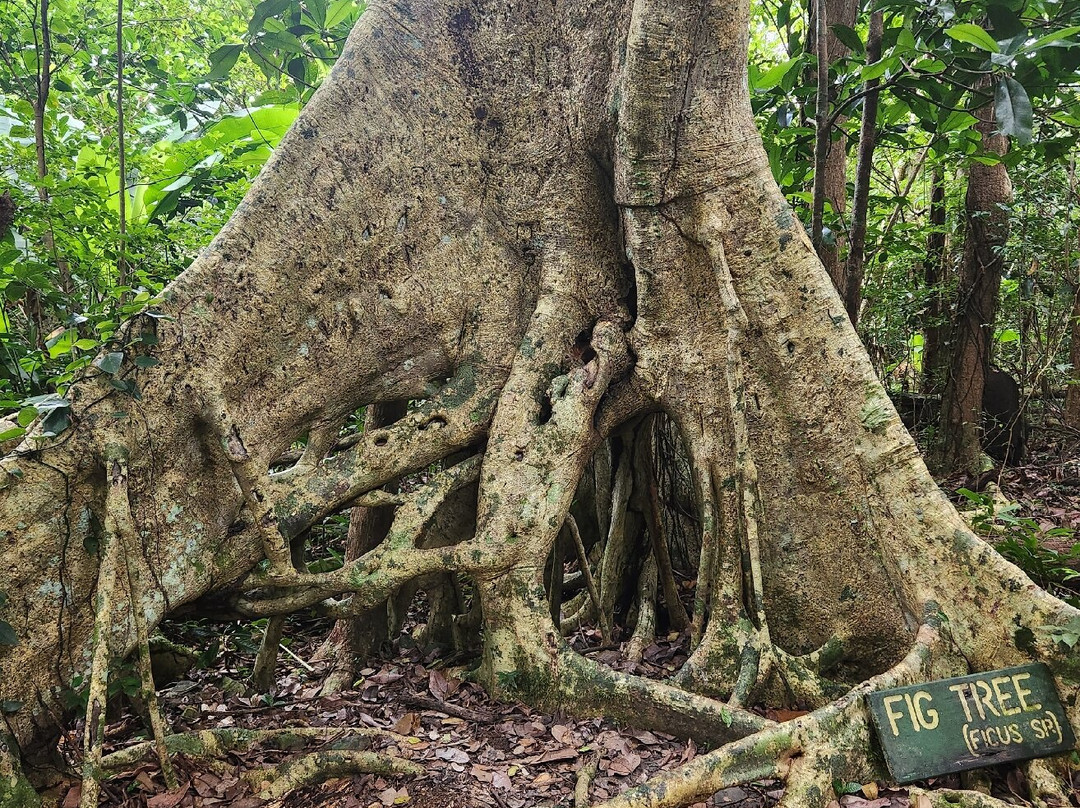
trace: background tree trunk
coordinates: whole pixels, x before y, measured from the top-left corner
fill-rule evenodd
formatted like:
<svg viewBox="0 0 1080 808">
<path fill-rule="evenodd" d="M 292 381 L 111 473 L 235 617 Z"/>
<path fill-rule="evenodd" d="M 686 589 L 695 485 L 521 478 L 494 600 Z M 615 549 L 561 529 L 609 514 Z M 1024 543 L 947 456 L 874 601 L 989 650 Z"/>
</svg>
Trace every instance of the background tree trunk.
<svg viewBox="0 0 1080 808">
<path fill-rule="evenodd" d="M 1011 198 L 1012 189 L 1005 163 L 987 165 L 974 161 L 969 169 L 965 208 L 965 244 L 950 339 L 950 368 L 943 392 L 940 461 L 944 469 L 977 473 L 981 451 L 980 420 L 985 376 L 989 369 L 997 300 L 1003 268 L 1001 251 L 1008 237 L 1008 215 L 1005 207 Z M 1005 155 L 1008 140 L 996 130 L 993 104 L 987 103 L 975 111 L 984 150 L 990 154 Z M 990 87 L 988 79 L 979 87 L 984 91 Z"/>
<path fill-rule="evenodd" d="M 817 132 L 815 141 L 812 239 L 816 250 L 840 295 L 846 297 L 848 281 L 844 264 L 840 258 L 845 240 L 842 233 L 833 228 L 830 238 L 826 239 L 823 232 L 824 205 L 828 202 L 835 217 L 842 218 L 847 208 L 847 159 L 843 133 L 839 128 L 845 117 L 832 120 L 832 105 L 835 100 L 835 90 L 829 77 L 831 66 L 849 54 L 850 50 L 834 33 L 833 26 L 854 27 L 858 9 L 858 0 L 815 0 L 811 5 L 810 46 L 818 58 L 816 110 Z M 839 140 L 832 139 L 835 132 L 840 132 Z"/>
<path fill-rule="evenodd" d="M 867 81 L 864 88 L 865 93 L 858 149 L 858 158 L 852 208 L 851 234 L 849 252 L 844 269 L 845 278 L 842 288 L 848 315 L 853 325 L 857 326 L 862 299 L 862 287 L 865 270 L 865 247 L 872 165 L 877 138 L 877 118 L 880 80 L 875 78 Z M 875 11 L 871 13 L 866 50 L 866 63 L 871 64 L 881 59 L 883 28 L 883 12 Z"/>
<path fill-rule="evenodd" d="M 945 341 L 948 330 L 943 320 L 947 314 L 942 286 L 945 280 L 948 265 L 946 252 L 947 242 L 945 229 L 946 223 L 945 176 L 943 167 L 935 162 L 932 170 L 929 221 L 931 230 L 927 237 L 924 273 L 925 286 L 929 295 L 929 301 L 923 323 L 924 342 L 923 357 L 923 380 L 925 391 L 931 393 L 940 391 L 944 383 L 946 369 L 949 365 L 949 346 Z"/>
</svg>

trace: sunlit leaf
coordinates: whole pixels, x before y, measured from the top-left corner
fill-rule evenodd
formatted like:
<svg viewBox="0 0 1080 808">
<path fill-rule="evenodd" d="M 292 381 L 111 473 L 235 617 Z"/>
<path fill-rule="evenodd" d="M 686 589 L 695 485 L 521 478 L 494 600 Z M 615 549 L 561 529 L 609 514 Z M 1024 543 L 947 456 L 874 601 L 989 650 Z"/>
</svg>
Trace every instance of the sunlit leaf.
<svg viewBox="0 0 1080 808">
<path fill-rule="evenodd" d="M 996 53 L 1000 51 L 997 41 L 984 29 L 980 26 L 972 23 L 961 23 L 948 28 L 945 32 L 948 36 L 957 41 L 972 45 L 982 50 L 992 53 Z"/>
</svg>

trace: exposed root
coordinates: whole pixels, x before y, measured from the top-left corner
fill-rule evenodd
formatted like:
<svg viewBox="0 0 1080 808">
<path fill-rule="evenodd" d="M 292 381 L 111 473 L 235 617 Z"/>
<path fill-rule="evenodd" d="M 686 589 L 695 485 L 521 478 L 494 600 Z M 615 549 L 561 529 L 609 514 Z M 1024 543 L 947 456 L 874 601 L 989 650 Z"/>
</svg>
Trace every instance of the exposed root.
<svg viewBox="0 0 1080 808">
<path fill-rule="evenodd" d="M 1012 804 L 983 793 L 979 791 L 969 790 L 934 789 L 928 790 L 912 786 L 909 790 L 912 808 L 1014 808 Z"/>
<path fill-rule="evenodd" d="M 599 757 L 594 754 L 589 760 L 582 765 L 577 774 L 574 793 L 574 808 L 588 808 L 589 804 L 589 791 L 593 780 L 598 771 Z"/>
<path fill-rule="evenodd" d="M 1038 808 L 1056 808 L 1069 805 L 1069 798 L 1065 791 L 1063 783 L 1068 774 L 1067 756 L 1048 759 L 1038 759 L 1027 762 L 1024 766 L 1030 800 Z M 1055 773 L 1054 768 L 1065 771 Z"/>
<path fill-rule="evenodd" d="M 312 740 L 325 742 L 351 740 L 362 749 L 367 748 L 375 739 L 380 738 L 399 744 L 407 743 L 407 737 L 386 730 L 362 727 L 288 727 L 284 728 L 262 729 L 223 728 L 170 735 L 165 738 L 165 746 L 169 754 L 181 753 L 190 758 L 207 759 L 222 758 L 229 753 L 244 753 L 258 746 L 288 750 L 295 749 Z M 142 742 L 104 757 L 100 763 L 104 771 L 116 772 L 148 760 L 154 753 L 154 745 L 150 742 Z"/>
<path fill-rule="evenodd" d="M 332 778 L 369 773 L 385 775 L 399 775 L 420 776 L 425 773 L 423 767 L 408 760 L 382 753 L 359 751 L 319 751 L 273 766 L 249 772 L 244 775 L 263 799 L 277 799 L 294 790 Z"/>
<path fill-rule="evenodd" d="M 806 752 L 791 759 L 785 780 L 783 795 L 776 808 L 806 808 L 824 806 L 835 797 L 833 782 L 834 768 L 827 759 L 828 754 L 836 755 L 837 749 L 843 748 L 839 746 L 833 749 L 824 749 L 820 753 L 816 751 Z"/>
<path fill-rule="evenodd" d="M 597 808 L 679 808 L 703 800 L 721 789 L 759 779 L 779 778 L 787 780 L 792 793 L 788 804 L 794 806 L 823 806 L 834 779 L 857 780 L 871 779 L 875 772 L 867 756 L 870 745 L 870 722 L 864 701 L 867 693 L 913 681 L 924 675 L 940 637 L 934 629 L 924 626 L 919 633 L 912 651 L 891 670 L 865 682 L 837 701 L 810 714 L 783 724 L 771 726 L 698 757 L 681 767 L 665 772 Z"/>
</svg>

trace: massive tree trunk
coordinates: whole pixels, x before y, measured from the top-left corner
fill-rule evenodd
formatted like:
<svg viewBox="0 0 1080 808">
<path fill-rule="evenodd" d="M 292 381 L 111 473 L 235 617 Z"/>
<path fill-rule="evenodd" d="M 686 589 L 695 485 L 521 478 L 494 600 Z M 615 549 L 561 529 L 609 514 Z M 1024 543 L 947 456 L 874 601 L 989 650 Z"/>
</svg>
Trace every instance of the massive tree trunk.
<svg viewBox="0 0 1080 808">
<path fill-rule="evenodd" d="M 59 719 L 60 691 L 104 658 L 135 646 L 137 612 L 150 623 L 205 593 L 231 587 L 237 612 L 255 617 L 306 608 L 345 593 L 326 613 L 363 613 L 424 574 L 448 572 L 471 577 L 484 615 L 482 679 L 493 692 L 551 708 L 599 714 L 726 744 L 619 805 L 683 805 L 743 778 L 784 777 L 789 805 L 822 805 L 835 782 L 884 776 L 871 752 L 862 693 L 894 683 L 1036 659 L 1049 664 L 1064 693 L 1075 694 L 1079 668 L 1053 631 L 1078 613 L 1043 592 L 973 536 L 935 485 L 877 380 L 826 273 L 772 178 L 747 99 L 747 2 L 442 3 L 372 2 L 330 77 L 300 116 L 231 222 L 169 290 L 159 310 L 130 322 L 119 374 L 98 373 L 73 389 L 72 426 L 55 437 L 32 437 L 6 459 L 0 500 L 2 612 L 21 642 L 0 652 L 2 699 L 24 703 L 8 716 L 0 798 L 25 797 L 14 754 L 30 769 Z M 688 453 L 702 547 L 701 630 L 687 666 L 667 684 L 620 673 L 571 650 L 553 622 L 543 574 L 589 460 L 617 432 L 628 447 L 640 416 L 662 410 L 675 423 Z M 397 505 L 387 539 L 335 573 L 302 574 L 290 562 L 289 542 L 328 514 L 358 505 Z M 592 487 L 611 542 L 634 496 L 635 452 L 596 455 L 612 475 Z M 359 406 L 407 399 L 424 402 L 400 420 L 335 450 L 338 427 Z M 473 534 L 455 545 L 428 539 L 442 502 L 471 488 L 477 499 Z M 815 710 L 793 723 L 774 725 L 743 706 L 785 702 Z M 435 462 L 443 467 L 411 495 L 381 488 Z M 268 474 L 273 461 L 301 435 L 308 435 L 306 455 L 291 470 Z M 120 565 L 145 591 L 132 599 Z"/>
</svg>

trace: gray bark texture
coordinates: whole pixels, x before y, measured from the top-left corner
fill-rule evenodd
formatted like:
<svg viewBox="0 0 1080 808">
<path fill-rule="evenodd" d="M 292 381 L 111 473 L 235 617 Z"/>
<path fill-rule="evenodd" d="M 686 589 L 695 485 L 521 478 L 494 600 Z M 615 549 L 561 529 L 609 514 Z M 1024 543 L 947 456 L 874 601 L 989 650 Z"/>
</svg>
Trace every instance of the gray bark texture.
<svg viewBox="0 0 1080 808">
<path fill-rule="evenodd" d="M 470 581 L 484 624 L 479 677 L 493 693 L 548 708 L 601 715 L 710 741 L 716 749 L 609 805 L 685 806 L 726 785 L 770 776 L 786 780 L 785 805 L 816 806 L 831 800 L 832 783 L 886 776 L 871 753 L 863 693 L 894 684 L 1033 660 L 1049 664 L 1063 693 L 1076 698 L 1080 666 L 1056 630 L 1078 617 L 974 537 L 932 480 L 878 381 L 823 267 L 775 184 L 750 111 L 746 71 L 749 8 L 745 0 L 597 0 L 593 3 L 378 1 L 362 15 L 341 58 L 221 234 L 169 289 L 159 309 L 130 321 L 120 379 L 138 385 L 139 399 L 116 390 L 109 375 L 93 372 L 72 390 L 72 426 L 56 437 L 29 437 L 3 460 L 0 481 L 0 617 L 14 627 L 20 644 L 0 649 L 1 697 L 23 704 L 7 716 L 0 765 L 0 805 L 30 804 L 24 770 L 41 781 L 64 687 L 137 644 L 135 609 L 153 626 L 171 611 L 210 592 L 229 598 L 236 613 L 256 618 L 314 607 L 338 617 L 363 614 L 427 575 Z M 644 416 L 662 412 L 679 433 L 701 553 L 693 655 L 675 678 L 664 683 L 622 673 L 574 652 L 563 640 L 571 603 L 553 609 L 543 576 L 554 546 L 593 568 L 601 610 L 618 576 L 659 575 L 641 532 L 672 520 L 649 515 L 651 473 L 628 467 L 640 453 L 610 447 L 653 446 Z M 309 573 L 292 566 L 289 543 L 328 515 L 358 506 L 394 508 L 386 538 L 335 572 Z M 416 401 L 405 416 L 334 449 L 339 426 L 361 405 Z M 745 708 L 757 704 L 801 705 L 812 712 L 780 726 Z M 275 459 L 303 434 L 308 448 L 295 467 L 270 474 Z M 647 578 L 618 587 L 640 600 L 674 588 Z M 583 478 L 592 502 L 558 542 Z M 403 495 L 391 483 L 432 466 L 424 486 Z M 467 531 L 444 524 L 468 502 Z M 145 353 L 162 360 L 152 368 L 134 364 Z"/>
</svg>

